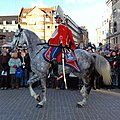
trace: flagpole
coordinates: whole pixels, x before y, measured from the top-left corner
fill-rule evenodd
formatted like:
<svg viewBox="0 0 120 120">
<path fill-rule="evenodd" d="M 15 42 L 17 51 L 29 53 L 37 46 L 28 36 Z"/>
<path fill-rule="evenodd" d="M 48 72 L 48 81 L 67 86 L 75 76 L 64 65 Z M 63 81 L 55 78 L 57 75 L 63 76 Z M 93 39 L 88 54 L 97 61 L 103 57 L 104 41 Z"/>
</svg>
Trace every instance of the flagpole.
<svg viewBox="0 0 120 120">
<path fill-rule="evenodd" d="M 67 86 L 65 73 L 65 56 L 64 52 L 65 52 L 63 47 L 62 52 L 62 60 L 63 72 L 64 79 L 65 85 L 65 89 L 67 89 Z"/>
</svg>

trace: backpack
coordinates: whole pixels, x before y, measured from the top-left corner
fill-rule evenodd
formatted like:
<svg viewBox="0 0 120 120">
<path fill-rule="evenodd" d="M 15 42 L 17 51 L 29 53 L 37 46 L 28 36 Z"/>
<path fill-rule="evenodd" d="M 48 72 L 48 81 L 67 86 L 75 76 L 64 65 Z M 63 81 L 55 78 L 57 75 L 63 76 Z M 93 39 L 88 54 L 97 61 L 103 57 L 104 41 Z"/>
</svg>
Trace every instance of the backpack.
<svg viewBox="0 0 120 120">
<path fill-rule="evenodd" d="M 21 68 L 19 66 L 16 70 L 15 75 L 16 78 L 22 78 L 22 72 L 23 72 Z"/>
</svg>

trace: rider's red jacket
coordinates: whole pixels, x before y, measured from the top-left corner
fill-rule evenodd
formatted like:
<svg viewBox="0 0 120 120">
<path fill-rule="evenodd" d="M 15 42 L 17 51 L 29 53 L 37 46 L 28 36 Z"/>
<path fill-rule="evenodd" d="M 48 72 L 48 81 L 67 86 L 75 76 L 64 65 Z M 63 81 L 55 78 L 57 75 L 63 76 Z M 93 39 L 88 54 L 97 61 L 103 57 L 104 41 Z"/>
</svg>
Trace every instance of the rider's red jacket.
<svg viewBox="0 0 120 120">
<path fill-rule="evenodd" d="M 73 36 L 71 30 L 69 28 L 62 24 L 61 23 L 58 27 L 58 31 L 57 35 L 53 38 L 50 38 L 48 44 L 51 46 L 60 46 L 60 43 L 63 47 L 67 47 L 73 50 L 77 47 L 76 46 L 74 42 Z"/>
</svg>

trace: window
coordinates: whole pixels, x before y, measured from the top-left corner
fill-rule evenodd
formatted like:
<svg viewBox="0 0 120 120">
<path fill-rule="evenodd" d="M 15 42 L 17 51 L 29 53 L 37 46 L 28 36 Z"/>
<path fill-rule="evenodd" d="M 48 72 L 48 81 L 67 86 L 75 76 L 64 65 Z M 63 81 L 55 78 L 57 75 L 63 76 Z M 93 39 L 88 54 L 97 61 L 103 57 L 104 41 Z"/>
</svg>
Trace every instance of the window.
<svg viewBox="0 0 120 120">
<path fill-rule="evenodd" d="M 117 32 L 117 22 L 114 22 L 113 28 L 113 32 Z"/>
<path fill-rule="evenodd" d="M 3 32 L 5 33 L 6 32 L 6 28 L 4 26 L 3 28 Z"/>
<path fill-rule="evenodd" d="M 10 22 L 8 21 L 6 21 L 6 24 L 10 24 Z"/>
<path fill-rule="evenodd" d="M 13 28 L 13 31 L 16 32 L 18 30 L 15 28 Z"/>
<path fill-rule="evenodd" d="M 117 45 L 118 41 L 118 37 L 116 37 L 116 41 L 115 41 Z"/>
<path fill-rule="evenodd" d="M 11 37 L 8 37 L 8 42 L 11 42 Z"/>
<path fill-rule="evenodd" d="M 72 23 L 74 22 L 68 21 L 67 25 L 68 24 L 70 27 L 71 25 L 71 28 L 78 32 L 80 31 L 77 29 L 75 24 Z"/>
<path fill-rule="evenodd" d="M 102 26 L 104 26 L 104 22 L 102 22 Z"/>
<path fill-rule="evenodd" d="M 35 26 L 37 27 L 35 28 L 42 30 L 40 29 L 44 29 L 44 25 L 40 24 Z"/>
<path fill-rule="evenodd" d="M 38 22 L 43 22 L 44 21 L 44 17 L 42 15 L 41 17 L 37 17 L 36 20 Z"/>
<path fill-rule="evenodd" d="M 23 13 L 23 16 L 26 16 L 27 14 L 28 13 Z"/>
<path fill-rule="evenodd" d="M 106 20 L 104 20 L 105 25 L 106 24 Z"/>
<path fill-rule="evenodd" d="M 55 26 L 55 30 L 57 27 L 59 26 Z"/>
<path fill-rule="evenodd" d="M 111 35 L 112 31 L 112 28 L 111 19 L 109 22 L 109 32 Z"/>
<path fill-rule="evenodd" d="M 6 25 L 6 21 L 3 21 L 3 25 Z"/>
<path fill-rule="evenodd" d="M 50 26 L 47 26 L 48 29 L 50 29 Z"/>
<path fill-rule="evenodd" d="M 0 24 L 3 24 L 2 18 L 0 18 Z"/>
<path fill-rule="evenodd" d="M 50 22 L 50 18 L 46 18 L 46 22 Z"/>
<path fill-rule="evenodd" d="M 109 22 L 108 18 L 107 20 L 107 24 Z"/>
<path fill-rule="evenodd" d="M 16 19 L 15 24 L 18 24 L 18 21 Z"/>
<path fill-rule="evenodd" d="M 12 20 L 12 25 L 15 25 L 15 20 Z"/>
<path fill-rule="evenodd" d="M 5 42 L 6 42 L 6 38 L 3 38 L 2 41 Z"/>
<path fill-rule="evenodd" d="M 116 7 L 114 10 L 113 8 L 113 17 L 116 17 L 117 13 Z"/>
<path fill-rule="evenodd" d="M 104 31 L 102 31 L 102 35 L 104 35 Z"/>
<path fill-rule="evenodd" d="M 22 22 L 25 23 L 26 23 L 26 18 L 22 18 Z"/>
<path fill-rule="evenodd" d="M 35 24 L 35 19 L 34 18 L 30 18 L 28 23 L 31 24 Z"/>
<path fill-rule="evenodd" d="M 11 28 L 8 28 L 8 32 L 11 32 Z"/>
<path fill-rule="evenodd" d="M 34 31 L 34 27 L 30 27 L 29 29 L 33 31 Z"/>
<path fill-rule="evenodd" d="M 46 36 L 49 37 L 51 37 L 51 33 L 50 32 L 46 32 Z"/>
<path fill-rule="evenodd" d="M 39 36 L 44 37 L 44 32 L 40 32 L 39 35 Z"/>
</svg>

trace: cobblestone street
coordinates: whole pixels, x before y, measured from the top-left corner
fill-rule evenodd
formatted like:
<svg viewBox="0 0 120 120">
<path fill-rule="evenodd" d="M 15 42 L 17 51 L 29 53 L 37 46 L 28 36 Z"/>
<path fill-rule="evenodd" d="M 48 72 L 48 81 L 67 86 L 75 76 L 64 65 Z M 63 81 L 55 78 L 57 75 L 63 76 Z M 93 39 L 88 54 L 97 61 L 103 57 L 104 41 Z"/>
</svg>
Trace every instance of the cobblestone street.
<svg viewBox="0 0 120 120">
<path fill-rule="evenodd" d="M 95 90 L 97 91 L 92 90 L 90 96 L 89 94 L 89 99 L 87 104 L 85 108 L 80 108 L 76 107 L 76 103 L 82 99 L 81 95 L 80 95 L 78 90 L 72 90 L 74 91 L 68 90 L 63 90 L 47 89 L 47 102 L 44 108 L 36 108 L 36 106 L 37 102 L 30 96 L 29 91 L 26 87 L 21 89 L 17 90 L 9 90 L 11 89 L 5 90 L 0 90 L 0 120 L 120 120 L 120 114 L 119 116 L 120 110 L 120 96 L 119 89 L 116 93 L 116 90 L 112 91 L 108 90 Z M 34 90 L 38 93 L 40 92 L 38 88 Z"/>
</svg>

